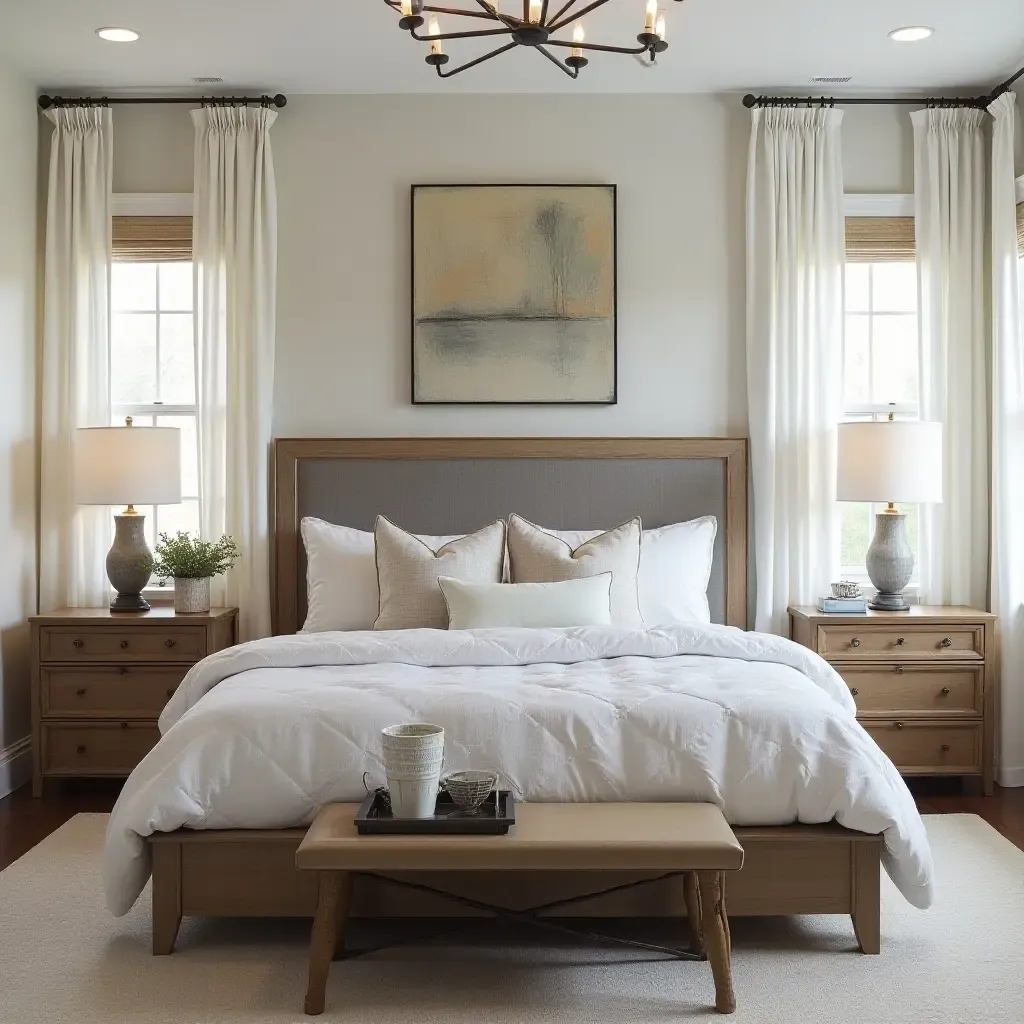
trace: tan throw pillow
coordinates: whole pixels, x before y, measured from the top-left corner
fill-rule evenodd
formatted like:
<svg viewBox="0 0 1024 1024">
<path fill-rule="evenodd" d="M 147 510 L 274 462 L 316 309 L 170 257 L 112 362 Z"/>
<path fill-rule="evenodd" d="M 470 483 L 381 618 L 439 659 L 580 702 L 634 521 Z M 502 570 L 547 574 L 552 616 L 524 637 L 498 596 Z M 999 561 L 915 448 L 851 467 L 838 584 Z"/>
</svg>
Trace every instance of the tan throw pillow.
<svg viewBox="0 0 1024 1024">
<path fill-rule="evenodd" d="M 611 572 L 611 622 L 615 625 L 643 628 L 644 624 L 639 609 L 637 584 L 642 534 L 641 520 L 637 518 L 587 541 L 574 549 L 565 541 L 516 515 L 511 515 L 508 526 L 507 545 L 512 583 L 532 583 L 555 582 Z"/>
<path fill-rule="evenodd" d="M 504 558 L 505 523 L 497 521 L 472 534 L 450 541 L 435 551 L 421 540 L 396 526 L 382 516 L 377 517 L 374 534 L 379 593 L 379 607 L 374 630 L 422 628 L 448 629 L 448 614 L 444 598 L 437 579 L 442 575 L 470 582 L 501 583 Z"/>
</svg>

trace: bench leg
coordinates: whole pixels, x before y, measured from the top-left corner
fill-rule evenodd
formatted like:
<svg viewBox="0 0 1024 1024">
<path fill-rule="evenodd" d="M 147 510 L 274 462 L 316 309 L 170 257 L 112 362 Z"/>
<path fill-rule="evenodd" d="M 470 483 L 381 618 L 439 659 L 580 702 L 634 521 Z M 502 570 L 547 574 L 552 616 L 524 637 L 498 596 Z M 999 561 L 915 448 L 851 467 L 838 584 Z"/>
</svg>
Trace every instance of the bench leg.
<svg viewBox="0 0 1024 1024">
<path fill-rule="evenodd" d="M 304 1008 L 306 1015 L 317 1015 L 323 1013 L 325 1008 L 326 988 L 330 967 L 339 946 L 344 940 L 344 928 L 351 896 L 352 880 L 349 872 L 323 871 L 319 873 L 317 906 L 311 935 L 308 986 L 306 992 Z"/>
<path fill-rule="evenodd" d="M 697 955 L 703 956 L 705 952 L 701 919 L 701 906 L 699 890 L 696 875 L 693 871 L 685 873 L 683 877 L 685 898 L 690 936 L 690 951 Z"/>
<path fill-rule="evenodd" d="M 731 968 L 731 941 L 725 904 L 724 873 L 719 871 L 698 871 L 697 875 L 700 894 L 702 929 L 716 988 L 716 1010 L 721 1013 L 733 1013 L 736 1007 Z"/>
</svg>

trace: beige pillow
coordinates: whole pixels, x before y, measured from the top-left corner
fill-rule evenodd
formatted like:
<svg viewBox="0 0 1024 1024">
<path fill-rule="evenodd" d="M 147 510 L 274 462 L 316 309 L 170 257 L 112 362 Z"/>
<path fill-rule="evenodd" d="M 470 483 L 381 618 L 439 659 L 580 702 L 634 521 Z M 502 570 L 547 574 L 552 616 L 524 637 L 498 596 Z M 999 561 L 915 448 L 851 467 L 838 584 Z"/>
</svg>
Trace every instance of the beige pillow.
<svg viewBox="0 0 1024 1024">
<path fill-rule="evenodd" d="M 644 623 L 639 609 L 637 584 L 643 524 L 638 518 L 599 535 L 573 549 L 569 543 L 516 515 L 512 515 L 508 522 L 507 547 L 512 583 L 532 583 L 555 582 L 611 572 L 611 622 L 615 625 L 643 628 Z"/>
<path fill-rule="evenodd" d="M 438 584 L 438 577 L 446 576 L 470 582 L 501 583 L 505 538 L 505 523 L 497 521 L 472 534 L 450 541 L 435 551 L 421 540 L 396 526 L 382 516 L 377 517 L 374 533 L 379 596 L 378 614 L 373 629 L 378 630 L 421 628 L 448 629 L 448 616 L 445 601 Z"/>
</svg>

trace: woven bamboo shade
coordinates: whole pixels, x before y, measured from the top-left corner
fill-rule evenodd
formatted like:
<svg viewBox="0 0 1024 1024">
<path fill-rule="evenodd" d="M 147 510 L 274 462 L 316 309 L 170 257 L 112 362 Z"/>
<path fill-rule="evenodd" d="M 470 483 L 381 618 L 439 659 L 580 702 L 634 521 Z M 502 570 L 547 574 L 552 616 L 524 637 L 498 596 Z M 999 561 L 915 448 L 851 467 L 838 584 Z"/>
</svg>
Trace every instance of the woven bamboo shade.
<svg viewBox="0 0 1024 1024">
<path fill-rule="evenodd" d="M 916 258 L 916 248 L 914 222 L 912 217 L 868 217 L 846 217 L 846 258 L 848 262 L 913 262 Z"/>
<path fill-rule="evenodd" d="M 114 216 L 112 230 L 112 258 L 117 261 L 150 262 L 167 262 L 188 261 L 192 259 L 192 218 L 185 216 Z"/>
</svg>

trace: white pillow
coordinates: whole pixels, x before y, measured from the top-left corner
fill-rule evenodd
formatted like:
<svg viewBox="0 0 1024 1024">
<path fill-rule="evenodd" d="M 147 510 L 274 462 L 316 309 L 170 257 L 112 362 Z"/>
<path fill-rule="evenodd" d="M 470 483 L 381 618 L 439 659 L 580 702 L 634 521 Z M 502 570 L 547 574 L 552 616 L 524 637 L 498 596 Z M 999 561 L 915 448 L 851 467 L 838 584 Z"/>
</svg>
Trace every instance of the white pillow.
<svg viewBox="0 0 1024 1024">
<path fill-rule="evenodd" d="M 638 578 L 639 609 L 646 627 L 698 622 L 707 624 L 711 622 L 707 591 L 712 570 L 717 521 L 713 515 L 690 521 L 643 531 Z M 564 531 L 546 530 L 574 548 L 600 535 L 603 531 Z"/>
<path fill-rule="evenodd" d="M 644 626 L 638 603 L 637 579 L 640 556 L 642 525 L 639 517 L 611 530 L 602 532 L 575 546 L 514 514 L 509 518 L 507 537 L 508 562 L 513 583 L 533 583 L 556 582 L 593 576 L 605 572 L 612 572 L 610 595 L 612 624 L 638 629 Z"/>
<path fill-rule="evenodd" d="M 300 529 L 307 556 L 307 614 L 301 633 L 311 633 L 338 630 L 371 630 L 378 615 L 379 593 L 373 533 L 333 524 L 311 517 L 302 518 Z M 461 535 L 436 537 L 424 535 L 417 537 L 435 551 Z"/>
<path fill-rule="evenodd" d="M 608 625 L 611 621 L 610 596 L 612 573 L 606 572 L 599 575 L 558 582 L 510 584 L 502 583 L 473 583 L 442 576 L 438 582 L 448 608 L 450 630 L 502 627 L 553 628 Z"/>
</svg>

